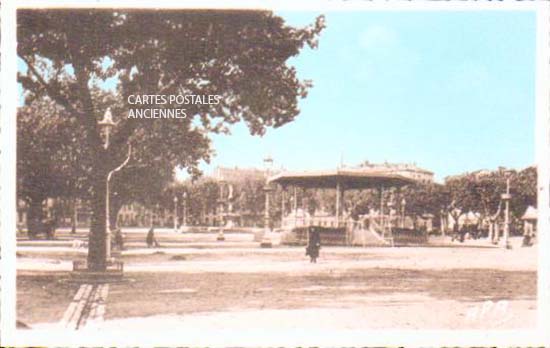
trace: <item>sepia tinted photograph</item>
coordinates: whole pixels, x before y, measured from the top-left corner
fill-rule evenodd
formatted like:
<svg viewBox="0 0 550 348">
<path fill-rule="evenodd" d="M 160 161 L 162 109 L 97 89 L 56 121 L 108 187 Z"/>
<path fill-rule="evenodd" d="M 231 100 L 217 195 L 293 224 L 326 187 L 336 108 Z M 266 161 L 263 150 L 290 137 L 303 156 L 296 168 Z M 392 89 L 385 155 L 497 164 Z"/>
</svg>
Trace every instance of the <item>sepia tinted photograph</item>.
<svg viewBox="0 0 550 348">
<path fill-rule="evenodd" d="M 537 277 L 539 249 L 536 142 L 537 11 L 441 11 L 210 9 L 21 8 L 17 10 L 17 41 L 16 202 L 16 327 L 25 332 L 54 330 L 64 332 L 158 332 L 180 327 L 189 330 L 267 330 L 535 330 L 537 326 Z"/>
</svg>

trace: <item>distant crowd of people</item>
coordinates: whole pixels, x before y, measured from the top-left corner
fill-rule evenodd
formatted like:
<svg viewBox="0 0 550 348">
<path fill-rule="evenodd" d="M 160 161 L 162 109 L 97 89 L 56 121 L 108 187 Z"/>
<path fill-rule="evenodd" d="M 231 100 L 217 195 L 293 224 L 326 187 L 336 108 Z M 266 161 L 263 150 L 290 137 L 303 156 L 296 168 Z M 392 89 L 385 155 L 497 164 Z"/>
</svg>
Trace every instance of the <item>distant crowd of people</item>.
<svg viewBox="0 0 550 348">
<path fill-rule="evenodd" d="M 478 239 L 488 237 L 489 231 L 485 230 L 474 224 L 464 224 L 459 227 L 457 224 L 454 225 L 452 234 L 451 241 L 458 241 L 462 243 L 467 239 Z M 533 238 L 535 237 L 535 233 L 533 229 L 525 229 L 523 235 L 522 246 L 533 246 Z M 498 241 L 494 241 L 495 243 Z"/>
</svg>

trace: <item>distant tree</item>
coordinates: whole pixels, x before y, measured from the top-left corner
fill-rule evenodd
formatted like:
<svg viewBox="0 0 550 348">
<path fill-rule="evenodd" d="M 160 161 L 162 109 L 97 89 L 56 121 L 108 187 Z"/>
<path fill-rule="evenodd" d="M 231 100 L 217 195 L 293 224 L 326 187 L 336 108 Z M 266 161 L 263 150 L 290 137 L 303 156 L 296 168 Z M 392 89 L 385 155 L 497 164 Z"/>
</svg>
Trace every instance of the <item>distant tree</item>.
<svg viewBox="0 0 550 348">
<path fill-rule="evenodd" d="M 261 178 L 254 179 L 250 178 L 246 178 L 246 179 L 235 185 L 236 196 L 235 207 L 237 210 L 250 216 L 256 217 L 258 224 L 263 224 L 263 219 L 265 212 L 265 179 Z M 277 196 L 272 193 L 270 195 L 270 214 L 279 207 L 278 206 L 274 199 Z"/>
<path fill-rule="evenodd" d="M 479 196 L 476 187 L 476 179 L 474 174 L 467 174 L 446 181 L 445 188 L 448 193 L 448 199 L 449 203 L 445 209 L 445 210 L 452 218 L 455 223 L 453 226 L 454 232 L 458 232 L 458 222 L 461 216 L 471 211 L 474 212 L 478 211 L 479 205 Z"/>
<path fill-rule="evenodd" d="M 378 210 L 380 206 L 380 196 L 378 190 L 350 190 L 345 193 L 344 199 L 344 203 L 348 208 L 351 215 L 354 219 L 358 219 L 360 215 L 364 215 L 369 213 L 373 209 Z M 336 194 L 332 191 L 328 198 L 328 203 L 331 207 L 335 205 Z"/>
<path fill-rule="evenodd" d="M 17 133 L 17 197 L 26 202 L 28 208 L 27 225 L 29 235 L 32 239 L 36 234 L 43 231 L 43 202 L 48 198 L 73 198 L 86 196 L 85 185 L 86 166 L 85 160 L 78 155 L 86 150 L 80 146 L 80 140 L 78 136 L 78 125 L 71 121 L 62 108 L 56 105 L 47 98 L 33 100 L 29 105 L 19 108 L 18 112 Z"/>
<path fill-rule="evenodd" d="M 508 177 L 510 180 L 510 193 L 513 195 L 510 203 L 510 210 L 513 218 L 519 218 L 526 209 L 528 205 L 536 205 L 536 170 L 533 166 L 519 172 L 511 170 L 507 170 L 501 169 L 487 173 L 470 174 L 461 176 L 455 179 L 450 180 L 445 184 L 446 188 L 449 192 L 452 207 L 451 212 L 455 221 L 463 214 L 472 211 L 480 214 L 480 220 L 488 219 L 494 222 L 499 216 L 503 208 L 501 200 L 502 194 L 506 192 L 506 184 Z"/>
<path fill-rule="evenodd" d="M 498 209 L 499 202 L 501 201 L 501 195 L 506 191 L 506 178 L 501 173 L 495 172 L 490 173 L 490 174 L 475 178 L 472 178 L 470 185 L 478 201 L 476 206 L 472 207 L 472 210 L 478 212 L 483 216 L 489 216 Z"/>
<path fill-rule="evenodd" d="M 186 203 L 188 211 L 188 216 L 189 221 L 203 221 L 206 215 L 215 213 L 217 209 L 220 196 L 220 187 L 219 183 L 212 179 L 206 178 L 202 178 L 196 181 L 186 181 L 186 187 L 184 190 L 187 194 L 187 199 Z M 178 196 L 183 198 L 183 192 Z"/>
<path fill-rule="evenodd" d="M 18 114 L 18 196 L 29 204 L 29 229 L 31 234 L 41 229 L 41 204 L 47 197 L 89 200 L 91 196 L 90 188 L 92 165 L 86 154 L 89 150 L 80 135 L 84 127 L 69 116 L 65 110 L 45 96 L 28 100 L 30 104 L 19 109 Z M 161 191 L 173 180 L 173 168 L 170 161 L 162 161 L 162 156 L 141 156 L 140 151 L 134 151 L 133 162 L 114 176 L 111 181 L 110 222 L 111 228 L 115 227 L 118 213 L 122 205 L 137 201 L 150 208 L 159 201 Z M 94 89 L 91 94 L 94 102 L 102 108 L 120 103 L 113 93 Z M 144 133 L 134 136 L 136 141 L 145 146 L 153 146 L 159 140 L 154 133 Z"/>
<path fill-rule="evenodd" d="M 417 183 L 417 184 L 404 187 L 401 191 L 401 195 L 405 200 L 406 205 L 405 208 L 406 209 L 405 214 L 412 217 L 415 224 L 417 219 L 417 218 L 425 214 L 430 214 L 435 218 L 445 220 L 444 214 L 445 216 L 448 212 L 448 208 L 450 204 L 450 196 L 444 185 L 433 183 Z"/>
<path fill-rule="evenodd" d="M 28 68 L 18 77 L 26 93 L 27 106 L 33 99 L 47 96 L 66 111 L 68 118 L 82 126 L 82 131 L 77 135 L 85 144 L 86 152 L 77 156 L 90 164 L 89 183 L 92 217 L 88 255 L 88 267 L 92 270 L 105 270 L 105 198 L 107 173 L 119 165 L 126 156 L 128 143 L 134 146 L 132 163 L 138 166 L 158 158 L 157 167 L 167 171 L 178 165 L 196 173 L 199 160 L 208 160 L 211 152 L 208 134 L 212 132 L 226 132 L 228 125 L 241 121 L 247 124 L 252 134 L 262 135 L 268 127 L 279 127 L 293 120 L 298 114 L 298 99 L 306 96 L 309 83 L 298 79 L 294 68 L 287 65 L 288 58 L 297 55 L 305 44 L 316 48 L 318 35 L 324 27 L 323 18 L 319 17 L 314 25 L 300 29 L 285 25 L 283 19 L 265 11 L 187 11 L 67 10 L 18 10 L 18 55 Z M 187 104 L 187 119 L 157 121 L 126 118 L 129 106 L 124 104 L 128 96 L 138 94 L 170 94 L 221 95 L 220 104 Z M 110 147 L 104 148 L 98 124 L 105 110 L 93 99 L 92 90 L 108 79 L 117 79 L 118 102 L 112 108 L 118 124 L 114 130 Z"/>
<path fill-rule="evenodd" d="M 511 180 L 511 191 L 512 193 L 511 208 L 516 217 L 521 217 L 529 205 L 531 206 L 537 207 L 537 172 L 536 167 L 532 166 L 519 171 Z"/>
</svg>

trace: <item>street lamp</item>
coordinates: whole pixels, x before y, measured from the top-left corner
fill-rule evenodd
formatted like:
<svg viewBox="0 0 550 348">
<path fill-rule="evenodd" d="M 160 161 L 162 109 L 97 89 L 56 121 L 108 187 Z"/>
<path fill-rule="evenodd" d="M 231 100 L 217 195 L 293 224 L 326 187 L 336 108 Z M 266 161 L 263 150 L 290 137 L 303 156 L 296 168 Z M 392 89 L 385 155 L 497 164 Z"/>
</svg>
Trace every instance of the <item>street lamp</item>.
<svg viewBox="0 0 550 348">
<path fill-rule="evenodd" d="M 224 188 L 226 184 L 225 180 L 222 178 L 219 182 L 219 194 L 217 212 L 219 224 L 219 229 L 218 234 L 216 238 L 217 241 L 225 241 L 224 230 L 224 223 L 226 219 L 226 218 L 223 217 L 228 215 L 226 215 L 226 211 L 225 204 L 226 200 L 224 197 Z"/>
<path fill-rule="evenodd" d="M 506 188 L 506 193 L 502 194 L 501 197 L 505 204 L 504 228 L 504 243 L 503 247 L 506 249 L 511 249 L 511 246 L 509 242 L 510 213 L 509 208 L 509 203 L 511 199 L 512 195 L 510 193 L 510 172 L 507 173 Z"/>
<path fill-rule="evenodd" d="M 178 205 L 178 200 L 177 196 L 174 196 L 174 232 L 177 232 L 178 230 L 177 222 L 178 220 L 178 208 L 177 203 Z"/>
<path fill-rule="evenodd" d="M 184 228 L 186 227 L 187 223 L 187 203 L 186 205 L 187 197 L 187 192 L 184 192 L 183 195 L 183 219 L 182 224 Z"/>
<path fill-rule="evenodd" d="M 109 172 L 106 179 L 106 209 L 105 213 L 106 219 L 106 260 L 109 260 L 111 257 L 111 240 L 110 217 L 110 182 L 111 178 L 114 173 L 119 171 L 129 162 L 131 155 L 131 145 L 129 145 L 127 158 L 117 167 Z M 104 147 L 106 150 L 109 146 L 109 140 L 110 130 L 117 124 L 113 122 L 111 112 L 109 107 L 105 112 L 103 120 L 97 123 L 105 133 L 105 142 Z"/>
<path fill-rule="evenodd" d="M 123 163 L 113 170 L 109 172 L 107 177 L 106 184 L 106 230 L 107 234 L 106 243 L 106 257 L 108 261 L 111 257 L 111 242 L 112 232 L 110 228 L 110 212 L 109 208 L 110 196 L 110 182 L 112 175 L 116 172 L 120 170 L 129 162 L 131 155 L 131 146 L 130 144 L 127 157 Z"/>
<path fill-rule="evenodd" d="M 103 118 L 98 124 L 104 132 L 105 134 L 105 142 L 104 147 L 106 150 L 109 146 L 110 142 L 109 143 L 110 133 L 111 129 L 116 125 L 112 118 L 112 114 L 110 108 L 107 108 L 107 109 L 104 114 Z"/>
<path fill-rule="evenodd" d="M 268 155 L 264 160 L 265 172 L 266 180 L 264 188 L 265 196 L 265 200 L 264 223 L 264 234 L 260 246 L 263 248 L 268 248 L 272 247 L 272 242 L 269 236 L 270 230 L 270 222 L 269 203 L 270 193 L 272 190 L 269 185 L 269 179 L 270 169 L 273 163 L 273 159 Z"/>
</svg>

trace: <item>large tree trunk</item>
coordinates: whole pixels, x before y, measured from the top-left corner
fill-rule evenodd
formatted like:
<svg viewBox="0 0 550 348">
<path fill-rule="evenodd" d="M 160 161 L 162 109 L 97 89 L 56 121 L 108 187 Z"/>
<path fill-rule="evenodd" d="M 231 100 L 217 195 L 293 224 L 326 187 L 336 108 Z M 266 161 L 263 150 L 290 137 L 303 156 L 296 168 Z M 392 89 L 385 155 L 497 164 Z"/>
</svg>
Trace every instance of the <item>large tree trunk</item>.
<svg viewBox="0 0 550 348">
<path fill-rule="evenodd" d="M 84 137 L 93 163 L 91 183 L 92 188 L 91 207 L 92 213 L 90 230 L 88 240 L 88 246 L 87 267 L 89 271 L 104 271 L 106 267 L 106 214 L 105 210 L 106 180 L 111 158 L 105 149 L 100 135 L 94 106 L 89 85 L 91 74 L 88 68 L 92 66 L 90 57 L 84 56 L 79 43 L 79 32 L 70 32 L 67 41 L 68 51 L 72 58 L 74 72 L 76 79 L 76 93 L 81 108 L 80 112 L 74 110 L 85 129 Z M 73 110 L 71 105 L 69 112 Z"/>
<path fill-rule="evenodd" d="M 90 232 L 89 236 L 88 253 L 87 262 L 88 260 L 88 271 L 104 271 L 106 268 L 106 210 L 105 202 L 106 194 L 106 173 L 98 169 L 96 170 L 101 173 L 95 174 L 93 185 L 93 193 L 91 201 L 91 207 L 92 211 Z"/>
<path fill-rule="evenodd" d="M 28 202 L 29 205 L 27 217 L 27 223 L 28 235 L 30 239 L 34 239 L 39 232 L 44 232 L 43 227 L 43 220 L 44 216 L 43 212 L 42 205 L 44 199 L 42 198 L 32 197 Z"/>
</svg>

